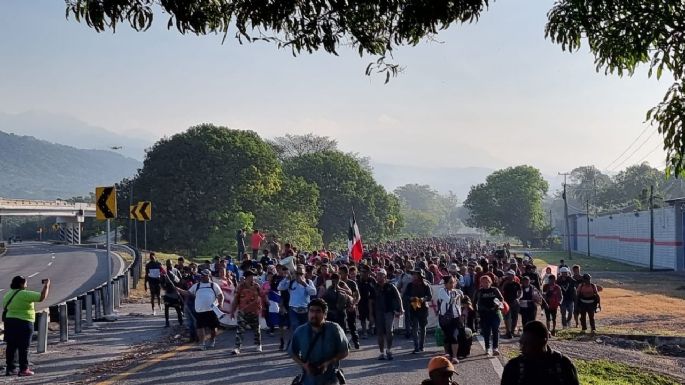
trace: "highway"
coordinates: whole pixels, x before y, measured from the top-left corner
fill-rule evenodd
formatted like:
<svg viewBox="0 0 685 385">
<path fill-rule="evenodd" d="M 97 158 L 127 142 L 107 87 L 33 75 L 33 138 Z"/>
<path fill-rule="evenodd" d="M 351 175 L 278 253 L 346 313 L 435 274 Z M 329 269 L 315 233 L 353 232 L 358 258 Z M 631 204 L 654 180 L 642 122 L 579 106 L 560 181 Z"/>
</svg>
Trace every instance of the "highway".
<svg viewBox="0 0 685 385">
<path fill-rule="evenodd" d="M 41 280 L 45 278 L 51 279 L 51 289 L 47 299 L 43 304 L 35 305 L 37 309 L 44 308 L 74 297 L 106 281 L 106 251 L 73 246 L 58 245 L 42 242 L 26 242 L 11 244 L 5 257 L 0 257 L 0 297 L 9 289 L 12 278 L 18 274 L 27 277 L 29 290 L 41 291 Z M 121 260 L 115 256 L 112 270 L 114 275 L 120 270 Z"/>
<path fill-rule="evenodd" d="M 171 352 L 139 364 L 108 380 L 98 383 L 98 385 L 128 384 L 132 385 L 175 384 L 182 385 L 220 385 L 229 384 L 252 385 L 289 385 L 298 371 L 297 367 L 291 359 L 277 350 L 278 340 L 274 337 L 270 337 L 264 333 L 264 353 L 257 353 L 252 344 L 252 334 L 248 331 L 245 336 L 246 344 L 241 355 L 232 357 L 230 352 L 233 348 L 235 331 L 226 331 L 217 338 L 217 344 L 215 349 L 200 352 L 196 347 L 183 346 Z M 427 365 L 430 358 L 442 352 L 442 348 L 436 346 L 432 334 L 427 339 L 426 352 L 418 355 L 409 354 L 414 344 L 402 336 L 396 336 L 395 360 L 391 361 L 377 361 L 378 352 L 374 338 L 363 340 L 361 350 L 351 350 L 349 357 L 342 364 L 349 384 L 366 385 L 385 385 L 396 384 L 419 385 L 423 379 L 427 379 Z M 481 344 L 474 342 L 471 356 L 463 360 L 457 367 L 459 375 L 455 378 L 460 385 L 495 385 L 500 383 L 501 365 L 498 358 L 486 356 Z"/>
</svg>

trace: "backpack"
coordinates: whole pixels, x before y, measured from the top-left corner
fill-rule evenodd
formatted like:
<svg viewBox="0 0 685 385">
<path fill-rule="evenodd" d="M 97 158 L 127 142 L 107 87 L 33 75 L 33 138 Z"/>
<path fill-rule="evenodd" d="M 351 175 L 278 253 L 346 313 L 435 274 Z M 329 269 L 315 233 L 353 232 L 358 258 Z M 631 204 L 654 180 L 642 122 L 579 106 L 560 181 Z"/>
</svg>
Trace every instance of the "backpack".
<svg viewBox="0 0 685 385">
<path fill-rule="evenodd" d="M 458 340 L 458 346 L 457 357 L 468 357 L 470 354 L 473 341 L 473 334 L 471 330 L 467 328 L 459 329 Z"/>
</svg>

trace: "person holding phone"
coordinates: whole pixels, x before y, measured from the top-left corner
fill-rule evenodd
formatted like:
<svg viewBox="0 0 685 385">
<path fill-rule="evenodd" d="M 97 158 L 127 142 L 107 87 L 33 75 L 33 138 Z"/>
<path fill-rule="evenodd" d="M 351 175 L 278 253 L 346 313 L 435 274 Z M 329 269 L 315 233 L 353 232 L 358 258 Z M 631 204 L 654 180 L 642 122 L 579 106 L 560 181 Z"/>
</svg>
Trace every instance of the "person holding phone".
<svg viewBox="0 0 685 385">
<path fill-rule="evenodd" d="M 3 311 L 4 333 L 6 345 L 6 375 L 31 376 L 35 374 L 29 367 L 29 347 L 34 329 L 35 317 L 34 303 L 44 301 L 49 294 L 50 280 L 45 278 L 42 282 L 43 286 L 41 292 L 27 290 L 27 279 L 22 276 L 15 276 L 11 282 L 10 290 L 3 296 Z M 15 357 L 18 355 L 19 367 L 17 371 Z"/>
</svg>

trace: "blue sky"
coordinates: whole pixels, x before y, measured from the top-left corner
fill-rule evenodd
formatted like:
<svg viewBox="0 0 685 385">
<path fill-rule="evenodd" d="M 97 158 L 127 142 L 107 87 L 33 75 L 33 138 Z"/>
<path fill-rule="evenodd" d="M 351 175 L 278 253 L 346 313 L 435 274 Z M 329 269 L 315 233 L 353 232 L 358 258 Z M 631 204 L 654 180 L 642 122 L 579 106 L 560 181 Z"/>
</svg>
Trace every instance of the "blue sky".
<svg viewBox="0 0 685 385">
<path fill-rule="evenodd" d="M 35 110 L 63 113 L 115 132 L 152 140 L 181 131 L 194 124 L 208 122 L 255 131 L 265 137 L 312 132 L 337 138 L 342 149 L 362 153 L 376 162 L 419 165 L 500 167 L 527 163 L 550 175 L 589 163 L 605 169 L 643 130 L 646 110 L 660 101 L 671 80 L 666 76 L 660 81 L 647 78 L 645 69 L 629 79 L 595 73 L 592 57 L 587 51 L 570 54 L 543 38 L 546 13 L 554 2 L 550 0 L 503 0 L 494 2 L 477 24 L 452 27 L 438 36 L 439 42 L 425 42 L 416 47 L 399 48 L 394 57 L 406 70 L 385 86 L 381 76 L 368 78 L 363 72 L 371 57 L 360 58 L 351 50 L 342 50 L 340 58 L 322 53 L 293 58 L 290 52 L 265 43 L 240 46 L 234 38 L 221 45 L 221 36 L 182 36 L 174 30 L 166 31 L 166 17 L 158 17 L 151 30 L 140 34 L 123 26 L 115 33 L 98 33 L 64 17 L 64 2 L 43 0 L 4 0 L 0 2 L 0 112 L 11 113 Z M 644 159 L 656 166 L 663 166 L 664 154 L 658 146 L 660 137 L 649 129 L 637 145 L 648 139 L 622 166 Z"/>
</svg>

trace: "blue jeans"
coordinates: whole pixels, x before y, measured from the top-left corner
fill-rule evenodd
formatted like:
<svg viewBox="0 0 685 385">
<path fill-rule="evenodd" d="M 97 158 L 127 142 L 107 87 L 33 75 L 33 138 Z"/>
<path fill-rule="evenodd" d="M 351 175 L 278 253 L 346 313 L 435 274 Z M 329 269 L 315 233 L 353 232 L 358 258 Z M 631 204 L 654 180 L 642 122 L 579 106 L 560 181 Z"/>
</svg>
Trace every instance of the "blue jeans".
<svg viewBox="0 0 685 385">
<path fill-rule="evenodd" d="M 308 321 L 307 317 L 308 315 L 307 313 L 303 313 L 301 314 L 294 311 L 293 308 L 289 308 L 289 315 L 290 327 L 291 333 L 294 333 L 297 328 L 301 325 L 306 324 Z"/>
<path fill-rule="evenodd" d="M 489 311 L 480 312 L 480 320 L 481 334 L 483 337 L 486 350 L 490 347 L 490 337 L 492 334 L 492 345 L 493 349 L 497 349 L 499 341 L 499 329 L 501 321 L 497 312 Z"/>
<path fill-rule="evenodd" d="M 561 312 L 561 316 L 562 326 L 567 327 L 565 326 L 570 326 L 570 322 L 574 313 L 574 302 L 572 301 L 563 301 L 560 306 Z"/>
</svg>

